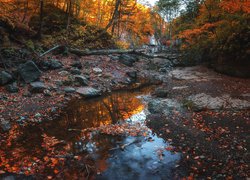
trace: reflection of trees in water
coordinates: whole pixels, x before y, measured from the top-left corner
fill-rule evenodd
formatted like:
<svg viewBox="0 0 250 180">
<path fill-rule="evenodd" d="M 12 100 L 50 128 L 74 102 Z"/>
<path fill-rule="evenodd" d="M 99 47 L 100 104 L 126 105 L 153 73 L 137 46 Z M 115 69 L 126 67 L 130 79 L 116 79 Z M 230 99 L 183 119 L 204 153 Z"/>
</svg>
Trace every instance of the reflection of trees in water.
<svg viewBox="0 0 250 180">
<path fill-rule="evenodd" d="M 60 126 L 71 128 L 83 129 L 91 127 L 98 127 L 101 125 L 105 125 L 115 123 L 119 120 L 126 119 L 130 116 L 134 114 L 139 107 L 143 106 L 140 101 L 135 97 L 138 93 L 115 93 L 105 97 L 92 100 L 84 101 L 79 100 L 70 104 L 69 108 L 67 109 L 62 121 L 60 121 Z"/>
<path fill-rule="evenodd" d="M 79 131 L 69 132 L 68 129 L 78 129 L 80 130 L 92 127 L 98 127 L 101 125 L 106 125 L 115 123 L 119 120 L 126 119 L 142 110 L 143 104 L 136 97 L 139 93 L 117 92 L 105 97 L 89 100 L 80 100 L 72 101 L 66 109 L 61 119 L 48 122 L 40 125 L 22 127 L 18 126 L 19 127 L 14 126 L 6 140 L 7 141 L 1 141 L 0 155 L 5 158 L 5 162 L 10 164 L 10 170 L 14 165 L 19 169 L 23 167 L 23 162 L 25 159 L 25 164 L 32 164 L 35 158 L 40 159 L 40 162 L 44 162 L 44 156 L 50 157 L 53 153 L 53 149 L 49 150 L 42 147 L 44 140 L 43 135 L 45 134 L 49 137 L 54 137 L 59 140 L 63 140 L 66 142 L 56 147 L 60 152 L 63 151 L 67 154 L 73 152 L 74 143 L 80 140 L 83 134 Z M 121 137 L 110 136 L 101 134 L 93 137 L 90 141 L 97 146 L 99 156 L 104 158 L 99 159 L 96 163 L 104 169 L 106 168 L 105 159 L 108 159 L 108 151 L 117 144 L 117 141 L 122 141 Z"/>
</svg>

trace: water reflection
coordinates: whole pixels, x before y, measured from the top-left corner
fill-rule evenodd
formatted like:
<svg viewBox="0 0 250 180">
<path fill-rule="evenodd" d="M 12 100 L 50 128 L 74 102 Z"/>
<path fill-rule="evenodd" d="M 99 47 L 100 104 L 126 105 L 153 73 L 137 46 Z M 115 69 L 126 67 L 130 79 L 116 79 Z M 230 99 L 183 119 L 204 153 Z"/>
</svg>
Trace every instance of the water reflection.
<svg viewBox="0 0 250 180">
<path fill-rule="evenodd" d="M 156 154 L 153 159 L 152 155 L 159 148 L 166 146 L 163 140 L 150 134 L 156 140 L 151 143 L 147 141 L 145 137 L 134 137 L 114 136 L 102 134 L 95 131 L 83 131 L 84 129 L 102 126 L 103 125 L 115 124 L 121 120 L 125 120 L 130 118 L 132 122 L 139 119 L 145 119 L 144 109 L 144 105 L 136 96 L 144 94 L 148 94 L 152 89 L 146 88 L 139 91 L 132 91 L 116 92 L 104 97 L 88 100 L 72 100 L 65 109 L 60 119 L 45 123 L 41 125 L 30 125 L 25 127 L 15 126 L 12 128 L 7 136 L 2 138 L 0 144 L 0 169 L 6 172 L 21 173 L 28 175 L 34 175 L 40 178 L 55 178 L 78 179 L 84 177 L 91 176 L 91 172 L 100 172 L 102 175 L 98 178 L 114 177 L 113 171 L 115 166 L 123 166 L 122 163 L 126 164 L 122 170 L 118 175 L 122 175 L 127 172 L 124 168 L 133 169 L 134 162 L 130 157 L 137 158 L 139 164 L 147 164 L 148 168 L 158 159 Z M 124 151 L 116 147 L 130 142 L 136 140 L 136 143 L 133 143 Z M 177 160 L 179 156 L 168 156 L 168 160 L 172 158 L 171 162 Z M 141 148 L 139 152 L 134 157 L 134 149 Z M 134 173 L 142 173 L 143 169 L 137 168 Z M 75 131 L 68 131 L 73 129 Z"/>
<path fill-rule="evenodd" d="M 128 93 L 124 92 L 117 92 L 103 98 L 98 98 L 90 100 L 82 101 L 84 100 L 76 100 L 71 102 L 69 107 L 66 109 L 66 113 L 63 117 L 63 121 L 60 121 L 60 125 L 65 127 L 70 126 L 71 128 L 76 127 L 81 128 L 98 127 L 102 125 L 113 124 L 117 123 L 118 120 L 127 119 L 132 115 L 137 113 L 143 110 L 144 106 L 139 99 L 135 98 L 141 93 L 135 92 Z"/>
</svg>

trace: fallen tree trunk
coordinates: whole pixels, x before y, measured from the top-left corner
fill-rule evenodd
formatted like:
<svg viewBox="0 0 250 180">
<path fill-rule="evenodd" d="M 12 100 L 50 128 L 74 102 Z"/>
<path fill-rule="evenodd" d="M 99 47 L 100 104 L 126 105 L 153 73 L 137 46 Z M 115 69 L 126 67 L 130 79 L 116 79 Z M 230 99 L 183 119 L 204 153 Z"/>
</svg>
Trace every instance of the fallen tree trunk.
<svg viewBox="0 0 250 180">
<path fill-rule="evenodd" d="M 69 52 L 80 56 L 95 55 L 102 55 L 117 54 L 121 54 L 134 53 L 138 53 L 142 52 L 142 50 L 138 50 L 130 49 L 126 50 L 118 49 L 100 50 L 82 50 L 69 48 Z"/>
<path fill-rule="evenodd" d="M 121 49 L 113 49 L 95 50 L 82 50 L 70 48 L 69 47 L 68 51 L 73 54 L 75 54 L 79 56 L 97 55 L 101 55 L 118 54 L 128 54 L 128 53 L 146 57 L 147 58 L 155 58 L 168 59 L 168 57 L 167 56 L 149 55 L 143 52 L 146 50 L 142 49 L 129 49 L 125 50 Z"/>
<path fill-rule="evenodd" d="M 56 46 L 41 54 L 39 57 L 41 57 L 57 49 L 62 47 L 63 46 L 57 45 Z"/>
<path fill-rule="evenodd" d="M 135 54 L 147 57 L 148 58 L 154 58 L 154 56 L 151 56 L 144 53 L 144 49 L 125 49 L 127 50 L 121 49 L 111 49 L 93 50 L 83 50 L 71 48 L 70 47 L 68 48 L 64 46 L 58 45 L 57 45 L 45 52 L 40 55 L 38 55 L 40 58 L 45 55 L 49 53 L 50 53 L 55 50 L 64 47 L 62 48 L 67 48 L 68 52 L 79 56 L 97 55 L 101 55 L 118 54 L 129 54 L 127 53 Z"/>
</svg>

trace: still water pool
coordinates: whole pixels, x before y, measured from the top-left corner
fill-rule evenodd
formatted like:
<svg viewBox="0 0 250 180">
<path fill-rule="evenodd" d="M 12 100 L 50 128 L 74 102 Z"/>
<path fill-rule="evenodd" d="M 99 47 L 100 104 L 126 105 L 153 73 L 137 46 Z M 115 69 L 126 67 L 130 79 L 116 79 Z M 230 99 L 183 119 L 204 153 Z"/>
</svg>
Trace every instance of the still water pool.
<svg viewBox="0 0 250 180">
<path fill-rule="evenodd" d="M 40 125 L 31 125 L 23 127 L 18 126 L 14 126 L 6 137 L 2 137 L 0 152 L 1 157 L 0 166 L 0 170 L 7 172 L 3 175 L 8 177 L 10 173 L 30 175 L 38 179 L 139 179 L 172 179 L 173 175 L 172 171 L 177 163 L 180 159 L 180 154 L 173 153 L 168 150 L 171 145 L 156 135 L 144 124 L 148 113 L 146 104 L 142 98 L 149 94 L 152 88 L 145 88 L 139 90 L 114 92 L 109 95 L 93 99 L 75 99 L 69 102 L 58 119 L 44 123 Z"/>
</svg>

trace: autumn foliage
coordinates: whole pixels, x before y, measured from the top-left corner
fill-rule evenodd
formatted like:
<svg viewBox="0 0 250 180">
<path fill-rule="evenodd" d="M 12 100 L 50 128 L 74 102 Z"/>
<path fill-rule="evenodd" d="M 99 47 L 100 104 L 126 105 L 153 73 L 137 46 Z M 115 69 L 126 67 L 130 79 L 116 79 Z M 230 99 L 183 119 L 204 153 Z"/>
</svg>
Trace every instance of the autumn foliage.
<svg viewBox="0 0 250 180">
<path fill-rule="evenodd" d="M 237 64 L 244 64 L 249 62 L 249 40 L 250 36 L 249 32 L 250 8 L 250 1 L 230 0 L 224 0 L 220 1 L 216 0 L 206 0 L 202 3 L 198 3 L 198 12 L 188 12 L 183 14 L 174 20 L 174 26 L 175 38 L 183 40 L 182 41 L 181 49 L 187 52 L 192 52 L 193 55 L 197 56 L 204 60 L 223 63 L 229 63 L 233 62 Z M 193 17 L 189 17 L 191 13 Z"/>
<path fill-rule="evenodd" d="M 41 29 L 41 33 L 50 36 L 45 38 L 45 46 L 58 43 L 65 43 L 67 40 L 72 41 L 67 43 L 87 48 L 112 48 L 108 45 L 112 43 L 107 35 L 102 41 L 108 40 L 106 44 L 94 44 L 94 47 L 89 46 L 103 36 L 103 31 L 108 32 L 117 43 L 118 46 L 128 47 L 130 45 L 137 46 L 148 42 L 149 40 L 148 36 L 153 34 L 157 29 L 156 25 L 158 20 L 163 21 L 157 13 L 152 13 L 150 9 L 140 4 L 133 0 L 117 1 L 119 0 L 88 0 L 84 1 L 78 0 L 48 0 L 44 1 L 32 0 L 23 0 L 19 1 L 13 0 L 0 0 L 0 24 L 2 24 L 8 28 L 8 33 L 12 31 L 19 31 L 23 28 L 26 35 L 33 36 Z M 5 44 L 8 44 L 6 36 L 2 35 L 7 33 L 0 32 L 1 36 L 5 36 L 0 38 L 4 40 Z M 79 39 L 86 39 L 79 43 Z"/>
</svg>

